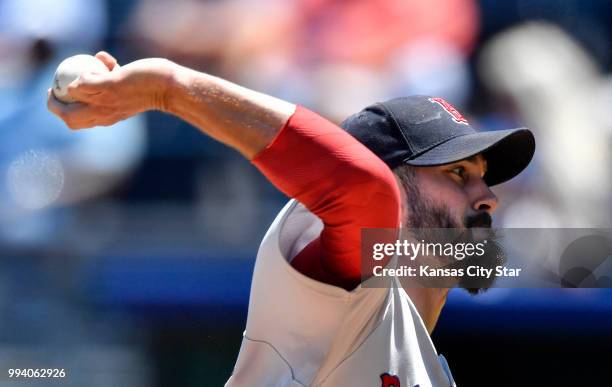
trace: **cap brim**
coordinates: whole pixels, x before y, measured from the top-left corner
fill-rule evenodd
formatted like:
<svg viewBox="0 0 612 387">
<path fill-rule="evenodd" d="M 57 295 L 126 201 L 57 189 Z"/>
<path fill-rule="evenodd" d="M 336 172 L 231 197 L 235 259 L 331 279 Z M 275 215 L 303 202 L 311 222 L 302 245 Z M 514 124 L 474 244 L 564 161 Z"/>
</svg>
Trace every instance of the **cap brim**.
<svg viewBox="0 0 612 387">
<path fill-rule="evenodd" d="M 526 128 L 484 132 L 480 132 L 459 136 L 438 145 L 415 157 L 404 161 L 407 165 L 422 166 L 433 166 L 453 163 L 482 153 L 487 161 L 488 169 L 484 177 L 485 182 L 490 186 L 502 183 L 511 179 L 525 169 L 531 160 L 535 151 L 535 140 L 532 133 Z"/>
</svg>

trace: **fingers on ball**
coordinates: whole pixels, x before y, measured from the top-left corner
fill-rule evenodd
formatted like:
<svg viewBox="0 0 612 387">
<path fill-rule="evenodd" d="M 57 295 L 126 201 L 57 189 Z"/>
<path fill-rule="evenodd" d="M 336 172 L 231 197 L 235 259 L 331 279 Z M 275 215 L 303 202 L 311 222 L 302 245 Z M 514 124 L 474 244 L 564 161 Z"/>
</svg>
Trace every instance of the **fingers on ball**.
<svg viewBox="0 0 612 387">
<path fill-rule="evenodd" d="M 77 130 L 97 126 L 108 126 L 114 124 L 119 120 L 118 113 L 104 107 L 96 107 L 83 103 L 77 102 L 66 104 L 59 101 L 49 92 L 47 104 L 49 110 L 63 121 L 67 127 L 73 130 Z"/>
<path fill-rule="evenodd" d="M 64 114 L 63 109 L 66 104 L 58 100 L 53 93 L 51 89 L 48 90 L 47 102 L 47 106 L 48 110 L 52 112 L 54 114 L 60 117 Z"/>
</svg>

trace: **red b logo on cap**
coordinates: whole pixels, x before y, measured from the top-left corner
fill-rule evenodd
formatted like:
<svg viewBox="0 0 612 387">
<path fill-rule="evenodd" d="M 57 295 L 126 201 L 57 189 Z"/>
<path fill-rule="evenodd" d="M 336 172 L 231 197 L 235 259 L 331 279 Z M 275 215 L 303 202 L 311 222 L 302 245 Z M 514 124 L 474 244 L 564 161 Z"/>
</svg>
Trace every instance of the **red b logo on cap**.
<svg viewBox="0 0 612 387">
<path fill-rule="evenodd" d="M 444 110 L 450 114 L 453 120 L 457 123 L 468 125 L 468 121 L 463 117 L 459 111 L 455 109 L 452 105 L 442 98 L 437 97 L 428 98 L 430 102 L 439 104 Z"/>
</svg>

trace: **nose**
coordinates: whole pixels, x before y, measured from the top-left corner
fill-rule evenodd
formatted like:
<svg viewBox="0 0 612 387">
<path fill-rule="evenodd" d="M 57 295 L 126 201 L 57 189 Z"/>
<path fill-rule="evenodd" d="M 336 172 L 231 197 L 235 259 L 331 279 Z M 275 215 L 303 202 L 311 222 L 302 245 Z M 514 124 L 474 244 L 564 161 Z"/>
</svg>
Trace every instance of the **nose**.
<svg viewBox="0 0 612 387">
<path fill-rule="evenodd" d="M 493 214 L 496 209 L 498 205 L 498 198 L 483 181 L 482 181 L 477 192 L 476 197 L 473 203 L 473 209 L 477 211 L 485 211 L 489 213 L 489 214 Z"/>
</svg>

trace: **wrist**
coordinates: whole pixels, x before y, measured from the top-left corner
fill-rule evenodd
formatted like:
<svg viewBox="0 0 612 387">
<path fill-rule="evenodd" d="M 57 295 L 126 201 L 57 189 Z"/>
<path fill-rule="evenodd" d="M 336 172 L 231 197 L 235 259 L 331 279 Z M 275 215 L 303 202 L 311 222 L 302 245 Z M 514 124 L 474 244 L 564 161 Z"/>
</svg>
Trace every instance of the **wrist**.
<svg viewBox="0 0 612 387">
<path fill-rule="evenodd" d="M 165 112 L 170 112 L 171 108 L 171 101 L 179 83 L 178 74 L 180 66 L 173 62 L 165 59 L 159 59 L 160 62 L 156 68 L 154 80 L 152 83 L 153 88 L 151 102 L 151 109 L 158 110 Z"/>
</svg>

